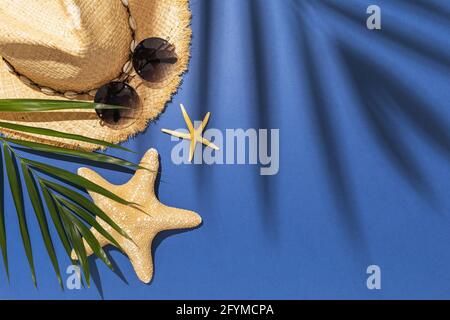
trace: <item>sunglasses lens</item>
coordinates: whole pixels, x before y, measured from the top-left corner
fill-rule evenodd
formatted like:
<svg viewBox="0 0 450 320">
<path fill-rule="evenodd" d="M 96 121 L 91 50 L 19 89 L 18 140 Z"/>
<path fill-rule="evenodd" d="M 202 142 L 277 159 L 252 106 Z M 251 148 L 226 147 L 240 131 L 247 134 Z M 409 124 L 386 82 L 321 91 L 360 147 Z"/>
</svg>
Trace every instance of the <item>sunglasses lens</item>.
<svg viewBox="0 0 450 320">
<path fill-rule="evenodd" d="M 143 40 L 136 48 L 133 54 L 133 65 L 135 70 L 141 78 L 149 82 L 160 82 L 166 80 L 171 74 L 178 60 L 175 51 L 175 47 L 165 40 L 163 39 L 154 37 Z"/>
<path fill-rule="evenodd" d="M 126 107 L 123 109 L 100 108 L 96 109 L 97 114 L 106 124 L 116 126 L 126 126 L 132 124 L 138 116 L 141 109 L 141 103 L 139 97 L 134 89 L 125 83 L 119 82 L 112 82 L 103 86 L 98 90 L 94 99 L 95 103 Z"/>
</svg>

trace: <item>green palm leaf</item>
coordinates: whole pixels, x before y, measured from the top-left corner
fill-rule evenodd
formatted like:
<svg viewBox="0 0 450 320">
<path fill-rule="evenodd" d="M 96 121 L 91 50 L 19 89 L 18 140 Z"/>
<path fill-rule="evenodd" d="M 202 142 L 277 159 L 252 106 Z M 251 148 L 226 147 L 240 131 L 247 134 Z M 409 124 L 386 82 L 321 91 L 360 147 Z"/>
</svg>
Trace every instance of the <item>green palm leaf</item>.
<svg viewBox="0 0 450 320">
<path fill-rule="evenodd" d="M 56 167 L 32 160 L 27 159 L 23 159 L 24 162 L 29 165 L 40 170 L 45 173 L 56 177 L 67 182 L 90 191 L 97 193 L 117 202 L 126 205 L 136 205 L 138 204 L 127 201 L 116 195 L 110 191 L 98 185 L 83 177 L 66 170 L 62 169 Z"/>
<path fill-rule="evenodd" d="M 55 227 L 57 231 L 59 237 L 63 245 L 68 256 L 71 257 L 72 247 L 68 238 L 66 230 L 65 230 L 59 215 L 56 207 L 49 190 L 40 180 L 39 182 L 41 187 L 42 193 L 52 220 Z"/>
<path fill-rule="evenodd" d="M 46 186 L 57 192 L 86 210 L 92 214 L 98 217 L 107 223 L 115 230 L 120 234 L 126 238 L 132 240 L 128 234 L 121 228 L 107 215 L 96 205 L 78 193 L 66 187 L 48 180 L 41 178 L 40 181 Z"/>
<path fill-rule="evenodd" d="M 13 157 L 10 152 L 9 147 L 5 144 L 3 144 L 3 148 L 5 159 L 5 163 L 10 187 L 17 213 L 22 239 L 26 254 L 32 274 L 32 277 L 34 285 L 37 286 L 34 263 L 33 258 L 31 244 L 24 210 L 23 201 L 22 191 L 19 172 L 17 170 Z"/>
<path fill-rule="evenodd" d="M 113 237 L 98 223 L 95 218 L 90 215 L 84 210 L 63 198 L 55 195 L 54 197 L 59 204 L 62 205 L 68 209 L 73 212 L 88 223 L 90 225 L 96 229 L 99 233 L 107 239 L 114 245 L 118 248 L 123 251 L 121 247 Z"/>
<path fill-rule="evenodd" d="M 3 128 L 12 130 L 17 131 L 29 133 L 60 138 L 79 141 L 98 145 L 118 149 L 129 152 L 134 153 L 134 152 L 128 149 L 118 145 L 101 140 L 90 138 L 80 135 L 67 133 L 54 130 L 50 129 L 34 127 L 23 125 L 6 122 L 0 122 L 0 127 Z"/>
<path fill-rule="evenodd" d="M 65 250 L 71 259 L 72 249 L 76 254 L 88 286 L 90 285 L 90 270 L 83 238 L 93 251 L 108 267 L 112 269 L 112 265 L 105 252 L 89 228 L 89 225 L 114 245 L 121 250 L 120 246 L 110 233 L 96 220 L 96 216 L 121 235 L 132 241 L 130 237 L 109 217 L 94 203 L 79 193 L 56 182 L 51 181 L 35 175 L 35 171 L 48 175 L 81 189 L 94 192 L 124 205 L 130 205 L 140 210 L 137 204 L 125 200 L 106 189 L 72 172 L 44 163 L 21 157 L 14 150 L 24 146 L 24 151 L 34 150 L 50 154 L 59 154 L 134 169 L 147 169 L 126 160 L 116 157 L 100 153 L 54 146 L 36 142 L 0 137 L 3 147 L 4 159 L 11 192 L 18 218 L 22 241 L 31 271 L 34 285 L 37 286 L 33 255 L 23 201 L 23 193 L 20 173 L 16 161 L 20 161 L 23 176 L 28 194 L 38 222 L 42 237 L 59 283 L 63 287 L 61 275 L 56 253 L 50 233 L 44 205 L 45 205 Z M 26 99 L 0 100 L 0 112 L 33 112 L 76 109 L 120 109 L 125 107 L 97 104 L 89 102 Z M 117 149 L 129 152 L 134 152 L 126 148 L 104 141 L 44 128 L 39 128 L 0 121 L 0 128 L 26 133 L 79 141 Z M 0 197 L 0 247 L 6 272 L 9 278 L 6 229 L 3 202 Z M 0 147 L 0 181 L 3 182 L 3 172 Z"/>
<path fill-rule="evenodd" d="M 71 214 L 66 211 L 64 211 L 69 219 L 77 228 L 80 233 L 83 237 L 86 242 L 97 256 L 113 271 L 113 266 L 108 257 L 103 249 L 100 245 L 98 241 L 92 233 L 84 224 Z"/>
<path fill-rule="evenodd" d="M 7 247 L 6 228 L 5 224 L 4 203 L 3 204 L 4 191 L 2 187 L 2 195 L 0 195 L 0 202 L 1 200 L 0 207 L 0 246 L 2 253 L 3 261 L 8 280 L 9 282 L 9 270 L 7 252 Z M 3 163 L 1 153 L 1 147 L 0 149 L 0 183 L 3 188 L 4 178 Z"/>
<path fill-rule="evenodd" d="M 136 169 L 145 169 L 145 168 L 128 161 L 115 157 L 95 152 L 90 152 L 82 150 L 75 149 L 71 149 L 44 144 L 36 142 L 20 140 L 8 138 L 1 138 L 4 140 L 15 144 L 21 146 L 26 147 L 31 149 L 48 153 L 53 153 L 67 155 L 81 158 L 102 163 L 112 164 L 117 166 L 130 167 Z"/>
<path fill-rule="evenodd" d="M 44 211 L 38 190 L 36 188 L 34 179 L 30 170 L 23 162 L 22 165 L 22 170 L 24 178 L 30 199 L 36 215 L 44 242 L 49 256 L 61 287 L 64 289 L 59 266 L 55 251 L 51 237 L 49 232 L 47 220 Z"/>
<path fill-rule="evenodd" d="M 63 100 L 30 99 L 0 99 L 0 112 L 39 112 L 61 110 L 78 110 L 85 109 L 89 110 L 100 109 L 129 109 L 129 108 L 121 106 L 103 104 L 92 102 L 83 101 Z"/>
<path fill-rule="evenodd" d="M 56 202 L 56 205 L 60 214 L 61 219 L 63 223 L 64 227 L 68 232 L 67 233 L 68 237 L 70 240 L 84 274 L 88 287 L 90 287 L 90 277 L 89 264 L 87 259 L 87 255 L 84 244 L 83 245 L 82 237 L 77 228 L 68 218 L 67 215 L 69 214 L 66 209 Z"/>
</svg>

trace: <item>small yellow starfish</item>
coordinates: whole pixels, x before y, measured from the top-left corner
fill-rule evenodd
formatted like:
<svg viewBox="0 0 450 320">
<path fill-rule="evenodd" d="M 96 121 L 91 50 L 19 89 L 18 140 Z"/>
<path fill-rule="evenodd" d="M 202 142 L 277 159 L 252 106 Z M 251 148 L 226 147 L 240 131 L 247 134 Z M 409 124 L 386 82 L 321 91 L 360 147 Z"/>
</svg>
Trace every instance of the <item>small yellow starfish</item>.
<svg viewBox="0 0 450 320">
<path fill-rule="evenodd" d="M 187 113 L 183 104 L 180 104 L 181 110 L 185 121 L 189 131 L 189 133 L 185 133 L 166 129 L 162 129 L 162 132 L 169 134 L 178 138 L 189 140 L 191 141 L 190 143 L 189 162 L 191 162 L 193 158 L 195 149 L 197 143 L 203 144 L 215 150 L 219 150 L 219 147 L 207 139 L 203 138 L 202 134 L 208 123 L 211 114 L 209 111 L 205 116 L 199 127 L 195 129 L 189 116 Z"/>
</svg>

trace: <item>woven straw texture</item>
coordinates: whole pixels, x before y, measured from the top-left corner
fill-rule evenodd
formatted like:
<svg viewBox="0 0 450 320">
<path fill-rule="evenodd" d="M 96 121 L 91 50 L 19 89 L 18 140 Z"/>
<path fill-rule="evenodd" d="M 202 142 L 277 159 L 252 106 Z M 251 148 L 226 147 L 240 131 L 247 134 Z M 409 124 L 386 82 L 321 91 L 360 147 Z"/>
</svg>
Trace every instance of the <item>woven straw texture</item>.
<svg viewBox="0 0 450 320">
<path fill-rule="evenodd" d="M 48 87 L 60 91 L 86 92 L 109 82 L 121 74 L 123 66 L 129 59 L 132 36 L 126 9 L 119 0 L 0 0 L 0 55 L 11 63 L 16 71 L 43 87 Z M 180 85 L 182 75 L 188 67 L 191 36 L 190 21 L 191 17 L 188 0 L 128 0 L 131 15 L 136 21 L 137 29 L 135 37 L 137 42 L 150 37 L 158 37 L 169 40 L 175 46 L 178 62 L 169 77 L 157 85 L 145 83 L 137 76 L 129 84 L 135 88 L 143 104 L 143 108 L 136 122 L 126 127 L 118 127 L 102 124 L 94 111 L 79 110 L 32 113 L 0 113 L 0 121 L 4 121 L 74 133 L 114 143 L 121 142 L 145 129 L 149 121 L 157 117 Z M 0 99 L 26 98 L 31 99 L 66 99 L 62 96 L 48 96 L 35 87 L 26 84 L 16 75 L 9 72 L 6 63 L 0 60 Z M 4 129 L 0 129 L 7 136 L 71 147 L 78 147 L 91 150 L 96 149 L 94 145 L 69 140 L 18 133 Z M 76 99 L 92 100 L 91 96 L 85 95 Z"/>
</svg>

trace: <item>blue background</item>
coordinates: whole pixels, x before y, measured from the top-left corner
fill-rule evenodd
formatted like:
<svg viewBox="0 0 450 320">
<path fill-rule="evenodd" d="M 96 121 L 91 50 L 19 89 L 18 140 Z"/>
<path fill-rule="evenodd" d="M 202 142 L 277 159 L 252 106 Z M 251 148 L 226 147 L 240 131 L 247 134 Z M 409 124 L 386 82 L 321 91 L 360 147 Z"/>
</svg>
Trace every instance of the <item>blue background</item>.
<svg viewBox="0 0 450 320">
<path fill-rule="evenodd" d="M 194 34 L 190 69 L 180 90 L 159 120 L 145 132 L 124 145 L 139 151 L 136 162 L 149 147 L 157 147 L 162 157 L 162 174 L 159 195 L 163 203 L 197 211 L 203 216 L 204 224 L 196 230 L 176 234 L 164 233 L 155 242 L 155 276 L 150 286 L 139 282 L 127 258 L 116 251 L 110 251 L 126 282 L 97 260 L 97 285 L 78 291 L 60 290 L 40 237 L 34 217 L 29 213 L 39 285 L 34 289 L 20 239 L 14 208 L 8 190 L 6 196 L 11 282 L 7 283 L 0 263 L 0 298 L 113 299 L 205 299 L 228 298 L 239 299 L 370 298 L 450 298 L 450 177 L 449 86 L 450 52 L 450 2 L 434 0 L 389 1 L 339 0 L 191 1 Z M 182 128 L 184 124 L 178 106 L 179 102 L 185 104 L 192 118 L 200 120 L 208 110 L 212 112 L 210 128 L 280 128 L 280 173 L 275 176 L 260 176 L 258 165 L 174 165 L 170 159 L 171 149 L 176 143 L 160 132 L 161 128 Z M 366 8 L 371 3 L 382 7 L 382 31 L 369 31 L 366 27 Z M 371 291 L 366 288 L 366 267 L 372 264 L 380 265 L 382 272 L 382 289 Z M 124 183 L 130 175 L 104 170 L 100 172 L 112 182 Z M 57 247 L 62 267 L 67 265 L 62 247 Z M 72 163 L 67 166 L 74 171 L 81 165 Z"/>
</svg>

